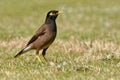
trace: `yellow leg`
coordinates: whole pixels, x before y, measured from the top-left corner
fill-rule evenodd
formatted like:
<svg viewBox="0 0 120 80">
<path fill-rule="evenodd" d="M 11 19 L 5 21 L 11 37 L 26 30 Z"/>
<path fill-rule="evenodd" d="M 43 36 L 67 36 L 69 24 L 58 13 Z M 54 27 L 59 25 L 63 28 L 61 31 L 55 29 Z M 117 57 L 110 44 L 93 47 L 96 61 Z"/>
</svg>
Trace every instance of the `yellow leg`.
<svg viewBox="0 0 120 80">
<path fill-rule="evenodd" d="M 36 55 L 36 60 L 37 58 L 40 63 L 41 61 L 41 60 L 39 56 L 40 55 Z"/>
</svg>

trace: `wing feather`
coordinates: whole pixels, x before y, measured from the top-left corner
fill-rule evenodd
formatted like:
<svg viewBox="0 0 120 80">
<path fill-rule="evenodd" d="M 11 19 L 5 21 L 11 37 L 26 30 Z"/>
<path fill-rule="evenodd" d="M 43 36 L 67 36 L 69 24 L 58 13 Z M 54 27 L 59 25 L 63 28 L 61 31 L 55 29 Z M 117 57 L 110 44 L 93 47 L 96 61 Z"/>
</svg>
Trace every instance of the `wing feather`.
<svg viewBox="0 0 120 80">
<path fill-rule="evenodd" d="M 43 24 L 43 27 L 40 27 L 33 36 L 29 41 L 27 45 L 27 46 L 32 43 L 36 40 L 39 38 L 37 37 L 41 37 L 40 36 L 45 34 L 45 30 L 46 30 L 45 26 Z"/>
</svg>

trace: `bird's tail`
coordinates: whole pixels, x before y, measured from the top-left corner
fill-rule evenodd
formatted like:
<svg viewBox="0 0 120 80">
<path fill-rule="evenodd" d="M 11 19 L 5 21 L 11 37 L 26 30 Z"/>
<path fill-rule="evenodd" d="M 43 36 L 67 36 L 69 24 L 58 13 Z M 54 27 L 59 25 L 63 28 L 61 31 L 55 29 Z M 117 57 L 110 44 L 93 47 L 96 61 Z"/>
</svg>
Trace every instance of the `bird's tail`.
<svg viewBox="0 0 120 80">
<path fill-rule="evenodd" d="M 30 44 L 29 46 L 26 47 L 17 53 L 14 57 L 15 58 L 19 56 L 25 52 L 29 51 L 31 48 Z"/>
<path fill-rule="evenodd" d="M 24 53 L 24 49 L 23 49 L 17 53 L 14 57 L 15 58 L 19 56 Z"/>
</svg>

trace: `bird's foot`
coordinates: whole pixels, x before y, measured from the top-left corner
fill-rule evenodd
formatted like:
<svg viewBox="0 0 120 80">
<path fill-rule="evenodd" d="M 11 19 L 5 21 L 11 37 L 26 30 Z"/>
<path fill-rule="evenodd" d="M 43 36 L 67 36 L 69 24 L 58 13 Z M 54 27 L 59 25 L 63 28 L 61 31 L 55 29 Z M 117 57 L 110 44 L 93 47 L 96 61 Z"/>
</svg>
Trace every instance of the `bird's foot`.
<svg viewBox="0 0 120 80">
<path fill-rule="evenodd" d="M 37 55 L 36 54 L 36 59 L 40 62 L 42 62 L 39 56 Z"/>
<path fill-rule="evenodd" d="M 45 57 L 44 55 L 43 57 L 46 62 L 48 62 L 46 58 Z"/>
</svg>

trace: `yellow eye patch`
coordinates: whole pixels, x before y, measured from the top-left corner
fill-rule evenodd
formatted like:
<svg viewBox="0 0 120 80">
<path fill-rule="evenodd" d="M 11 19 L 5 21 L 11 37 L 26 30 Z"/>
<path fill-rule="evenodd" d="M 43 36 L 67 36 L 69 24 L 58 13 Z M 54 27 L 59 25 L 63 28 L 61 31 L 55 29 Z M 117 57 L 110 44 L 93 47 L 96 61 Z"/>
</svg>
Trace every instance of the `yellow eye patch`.
<svg viewBox="0 0 120 80">
<path fill-rule="evenodd" d="M 49 15 L 51 16 L 55 16 L 56 14 L 51 12 Z"/>
<path fill-rule="evenodd" d="M 63 13 L 61 12 L 63 11 L 59 11 L 55 13 L 52 12 L 48 15 L 52 16 L 55 16 Z"/>
</svg>

